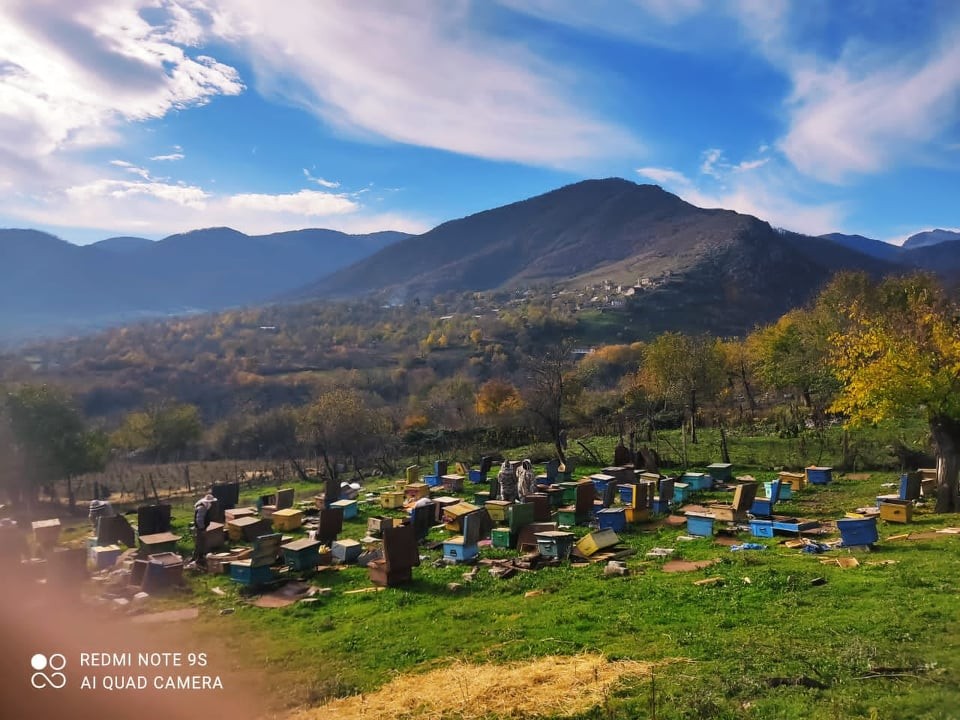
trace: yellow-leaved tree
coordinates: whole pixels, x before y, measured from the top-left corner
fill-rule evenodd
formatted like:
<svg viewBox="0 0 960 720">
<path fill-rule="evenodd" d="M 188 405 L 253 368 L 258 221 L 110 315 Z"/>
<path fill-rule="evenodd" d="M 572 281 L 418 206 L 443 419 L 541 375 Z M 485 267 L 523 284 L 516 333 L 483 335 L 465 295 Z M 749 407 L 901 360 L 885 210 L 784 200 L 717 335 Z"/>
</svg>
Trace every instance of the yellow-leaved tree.
<svg viewBox="0 0 960 720">
<path fill-rule="evenodd" d="M 889 278 L 875 284 L 858 277 L 858 283 L 842 279 L 826 289 L 850 324 L 832 337 L 831 362 L 842 387 L 831 409 L 846 414 L 853 423 L 874 422 L 921 409 L 928 419 L 937 457 L 938 485 L 936 507 L 938 512 L 960 512 L 958 481 L 960 446 L 960 305 L 947 294 L 941 284 L 932 275 L 919 274 L 906 277 Z"/>
</svg>

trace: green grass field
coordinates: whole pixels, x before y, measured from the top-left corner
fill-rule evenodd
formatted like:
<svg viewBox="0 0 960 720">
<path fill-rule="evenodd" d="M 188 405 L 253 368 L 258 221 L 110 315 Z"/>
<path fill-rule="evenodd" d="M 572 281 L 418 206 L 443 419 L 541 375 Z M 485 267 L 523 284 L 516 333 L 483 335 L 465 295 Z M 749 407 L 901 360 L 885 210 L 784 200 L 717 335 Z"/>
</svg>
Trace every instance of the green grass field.
<svg viewBox="0 0 960 720">
<path fill-rule="evenodd" d="M 343 592 L 371 586 L 366 569 L 354 567 L 317 573 L 309 582 L 333 591 L 316 603 L 269 610 L 255 607 L 226 576 L 190 575 L 191 593 L 151 602 L 157 608 L 188 603 L 201 607 L 199 630 L 207 642 L 225 645 L 241 665 L 269 672 L 277 717 L 289 710 L 360 692 L 369 693 L 400 674 L 416 674 L 459 659 L 480 663 L 495 663 L 585 652 L 658 663 L 652 676 L 622 681 L 600 707 L 569 718 L 960 718 L 960 535 L 911 540 L 887 540 L 892 535 L 960 525 L 959 515 L 936 515 L 921 505 L 909 526 L 880 523 L 881 540 L 872 552 L 836 550 L 819 557 L 784 548 L 780 538 L 757 540 L 767 550 L 735 552 L 708 539 L 678 541 L 686 528 L 638 525 L 621 534 L 623 544 L 638 551 L 626 561 L 632 573 L 625 577 L 604 577 L 602 564 L 547 568 L 498 581 L 482 568 L 474 581 L 451 593 L 447 584 L 462 581 L 465 566 L 433 566 L 441 551 L 422 551 L 427 557 L 408 586 L 352 595 Z M 812 487 L 778 506 L 778 514 L 831 520 L 872 501 L 899 473 L 890 470 L 837 476 L 833 485 Z M 789 449 L 786 442 L 731 440 L 737 475 L 749 473 L 761 480 L 774 478 L 771 448 Z M 669 574 L 643 555 L 653 547 L 675 547 L 675 558 L 721 561 L 701 571 Z M 370 515 L 402 515 L 362 502 L 360 518 L 346 522 L 343 537 L 362 538 Z M 853 557 L 862 564 L 850 569 L 821 564 L 820 557 Z M 175 507 L 175 530 L 187 534 L 189 507 Z M 298 498 L 311 498 L 319 486 L 294 483 Z M 481 547 L 481 557 L 509 556 L 511 552 Z M 721 577 L 719 584 L 696 587 L 694 580 Z M 606 456 L 613 440 L 591 444 Z M 707 432 L 701 453 L 714 457 Z M 748 456 L 762 460 L 751 467 L 737 461 Z M 430 538 L 440 540 L 446 533 L 435 529 Z"/>
</svg>

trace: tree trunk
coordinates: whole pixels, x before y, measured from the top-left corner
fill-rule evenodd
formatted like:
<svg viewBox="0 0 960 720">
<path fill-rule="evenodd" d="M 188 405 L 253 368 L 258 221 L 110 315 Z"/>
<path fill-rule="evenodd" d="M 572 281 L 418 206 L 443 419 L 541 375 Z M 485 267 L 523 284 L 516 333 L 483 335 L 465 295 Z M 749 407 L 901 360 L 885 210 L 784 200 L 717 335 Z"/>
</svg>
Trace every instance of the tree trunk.
<svg viewBox="0 0 960 720">
<path fill-rule="evenodd" d="M 721 443 L 721 459 L 723 463 L 730 463 L 729 449 L 728 448 L 727 439 L 724 426 L 722 422 L 719 423 L 719 428 Z"/>
<path fill-rule="evenodd" d="M 71 476 L 68 475 L 66 479 L 68 500 L 68 511 L 71 515 L 74 514 L 76 503 L 76 498 Z"/>
<path fill-rule="evenodd" d="M 936 512 L 941 513 L 960 512 L 960 487 L 958 487 L 958 471 L 960 471 L 960 421 L 943 417 L 931 419 L 931 430 L 937 455 L 937 489 Z"/>
<path fill-rule="evenodd" d="M 696 399 L 696 392 L 692 392 L 690 398 L 690 417 L 691 439 L 691 444 L 695 445 L 698 443 L 696 431 L 696 422 L 695 420 L 697 408 Z"/>
</svg>

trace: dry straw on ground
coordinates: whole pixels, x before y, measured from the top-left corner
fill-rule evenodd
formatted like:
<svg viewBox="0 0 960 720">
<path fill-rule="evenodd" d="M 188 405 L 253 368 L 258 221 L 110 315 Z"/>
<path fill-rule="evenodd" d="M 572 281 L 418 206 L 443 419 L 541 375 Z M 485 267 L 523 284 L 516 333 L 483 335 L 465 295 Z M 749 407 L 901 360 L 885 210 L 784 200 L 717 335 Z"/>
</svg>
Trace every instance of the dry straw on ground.
<svg viewBox="0 0 960 720">
<path fill-rule="evenodd" d="M 475 720 L 493 717 L 507 719 L 522 718 L 529 719 L 582 712 L 603 704 L 612 687 L 622 678 L 648 675 L 654 664 L 631 661 L 609 661 L 601 655 L 578 655 L 566 657 L 553 656 L 503 665 L 486 664 L 478 665 L 455 661 L 445 667 L 422 674 L 400 676 L 373 693 L 335 700 L 313 709 L 297 713 L 292 720 L 318 720 L 332 718 L 339 720 Z"/>
</svg>

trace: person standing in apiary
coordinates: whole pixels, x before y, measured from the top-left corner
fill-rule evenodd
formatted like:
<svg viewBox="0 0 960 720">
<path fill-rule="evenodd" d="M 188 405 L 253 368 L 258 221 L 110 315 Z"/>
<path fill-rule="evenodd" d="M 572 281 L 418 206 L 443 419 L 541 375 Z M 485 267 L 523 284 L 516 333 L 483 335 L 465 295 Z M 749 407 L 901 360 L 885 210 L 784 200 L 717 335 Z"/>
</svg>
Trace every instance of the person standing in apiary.
<svg viewBox="0 0 960 720">
<path fill-rule="evenodd" d="M 505 460 L 502 465 L 498 475 L 498 479 L 500 499 L 504 501 L 513 502 L 517 501 L 517 476 L 509 460 Z"/>
<path fill-rule="evenodd" d="M 193 559 L 198 567 L 206 567 L 206 531 L 210 523 L 211 508 L 216 499 L 212 494 L 208 493 L 194 504 L 194 539 L 195 545 Z"/>
<path fill-rule="evenodd" d="M 537 492 L 536 483 L 536 478 L 532 468 L 532 462 L 528 459 L 524 459 L 517 471 L 518 487 L 519 500 L 524 503 L 527 497 Z"/>
</svg>

